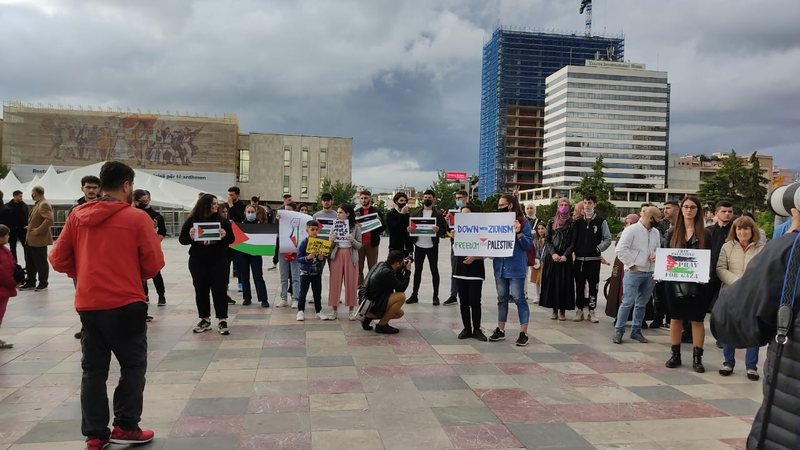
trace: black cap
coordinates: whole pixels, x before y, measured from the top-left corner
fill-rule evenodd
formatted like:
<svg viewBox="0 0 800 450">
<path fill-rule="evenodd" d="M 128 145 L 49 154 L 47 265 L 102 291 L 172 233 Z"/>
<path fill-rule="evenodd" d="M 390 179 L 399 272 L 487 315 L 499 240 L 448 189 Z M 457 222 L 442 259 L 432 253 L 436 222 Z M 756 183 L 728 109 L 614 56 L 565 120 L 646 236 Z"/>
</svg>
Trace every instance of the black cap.
<svg viewBox="0 0 800 450">
<path fill-rule="evenodd" d="M 322 193 L 320 198 L 322 199 L 320 200 L 332 200 L 332 194 L 328 193 Z"/>
</svg>

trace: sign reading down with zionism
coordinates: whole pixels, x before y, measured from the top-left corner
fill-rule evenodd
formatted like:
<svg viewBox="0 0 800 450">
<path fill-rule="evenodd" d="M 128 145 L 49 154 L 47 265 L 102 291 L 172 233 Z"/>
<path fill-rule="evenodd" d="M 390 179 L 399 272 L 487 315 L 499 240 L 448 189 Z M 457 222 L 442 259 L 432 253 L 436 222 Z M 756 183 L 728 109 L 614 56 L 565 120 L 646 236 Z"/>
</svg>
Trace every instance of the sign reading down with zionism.
<svg viewBox="0 0 800 450">
<path fill-rule="evenodd" d="M 500 257 L 512 257 L 516 239 L 514 228 L 515 213 L 508 213 L 480 213 L 456 214 L 454 224 L 454 238 L 453 249 L 455 256 Z"/>
</svg>

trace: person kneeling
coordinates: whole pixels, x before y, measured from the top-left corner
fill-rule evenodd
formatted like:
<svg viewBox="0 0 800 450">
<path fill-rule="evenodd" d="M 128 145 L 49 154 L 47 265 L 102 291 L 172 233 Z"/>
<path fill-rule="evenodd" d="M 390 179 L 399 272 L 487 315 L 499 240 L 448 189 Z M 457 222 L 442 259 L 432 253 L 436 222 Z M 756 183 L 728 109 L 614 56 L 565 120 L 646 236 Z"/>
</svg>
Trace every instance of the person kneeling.
<svg viewBox="0 0 800 450">
<path fill-rule="evenodd" d="M 380 262 L 373 267 L 365 278 L 364 285 L 366 298 L 374 300 L 362 323 L 362 329 L 367 330 L 372 330 L 371 321 L 378 319 L 378 323 L 375 327 L 376 333 L 390 334 L 399 333 L 398 329 L 388 325 L 389 321 L 403 317 L 402 307 L 405 302 L 405 296 L 404 292 L 408 286 L 410 278 L 411 260 L 406 260 L 402 251 L 393 250 L 389 252 L 385 262 Z"/>
</svg>

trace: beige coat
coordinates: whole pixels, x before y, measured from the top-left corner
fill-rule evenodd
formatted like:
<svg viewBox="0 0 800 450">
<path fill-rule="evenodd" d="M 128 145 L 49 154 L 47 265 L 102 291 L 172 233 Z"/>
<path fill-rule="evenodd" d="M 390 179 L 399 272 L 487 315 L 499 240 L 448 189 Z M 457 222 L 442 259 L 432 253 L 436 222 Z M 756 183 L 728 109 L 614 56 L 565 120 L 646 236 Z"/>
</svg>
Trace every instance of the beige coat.
<svg viewBox="0 0 800 450">
<path fill-rule="evenodd" d="M 736 241 L 730 240 L 723 245 L 717 264 L 716 272 L 723 285 L 723 288 L 731 285 L 741 277 L 750 261 L 763 249 L 764 245 L 763 241 L 759 241 L 757 244 L 751 243 L 746 249 L 742 249 L 740 243 Z"/>
<path fill-rule="evenodd" d="M 46 247 L 53 244 L 51 227 L 53 224 L 54 216 L 52 207 L 47 200 L 43 199 L 36 203 L 31 210 L 29 217 L 27 229 L 27 245 L 31 247 Z"/>
</svg>

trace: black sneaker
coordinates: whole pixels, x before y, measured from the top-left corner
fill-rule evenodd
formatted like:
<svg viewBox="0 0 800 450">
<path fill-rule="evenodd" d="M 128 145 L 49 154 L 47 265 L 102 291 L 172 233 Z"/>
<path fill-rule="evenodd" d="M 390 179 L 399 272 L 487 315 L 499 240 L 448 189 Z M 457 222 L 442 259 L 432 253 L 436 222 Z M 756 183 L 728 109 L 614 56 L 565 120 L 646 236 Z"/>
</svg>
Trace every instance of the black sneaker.
<svg viewBox="0 0 800 450">
<path fill-rule="evenodd" d="M 75 339 L 80 339 L 82 338 L 83 330 L 80 331 L 75 333 L 74 336 Z"/>
<path fill-rule="evenodd" d="M 439 306 L 440 304 L 439 298 L 434 296 L 432 304 L 435 306 Z"/>
<path fill-rule="evenodd" d="M 231 298 L 228 295 L 227 302 L 229 305 L 233 305 L 236 304 L 236 301 Z"/>
<path fill-rule="evenodd" d="M 482 342 L 487 342 L 488 339 L 480 328 L 473 333 L 472 337 Z"/>
<path fill-rule="evenodd" d="M 266 308 L 270 307 L 269 302 L 265 300 L 266 301 L 261 302 L 261 306 L 262 308 Z"/>
<path fill-rule="evenodd" d="M 399 332 L 399 329 L 393 327 L 387 324 L 385 325 L 377 324 L 375 327 L 375 331 L 376 333 L 385 334 L 395 334 Z"/>
<path fill-rule="evenodd" d="M 43 291 L 47 289 L 49 285 L 45 284 L 40 284 L 34 288 L 34 291 L 37 292 Z"/>
<path fill-rule="evenodd" d="M 248 306 L 252 304 L 252 301 L 249 299 L 247 299 L 242 302 L 243 307 L 244 306 Z"/>
<path fill-rule="evenodd" d="M 523 347 L 528 345 L 529 339 L 526 333 L 520 332 L 519 336 L 515 344 L 516 346 Z"/>
<path fill-rule="evenodd" d="M 152 317 L 154 316 L 146 315 L 146 322 L 152 322 L 154 318 Z"/>
<path fill-rule="evenodd" d="M 227 323 L 225 320 L 221 320 L 218 326 L 218 330 L 221 335 L 228 335 L 231 333 L 230 332 L 228 328 Z"/>
<path fill-rule="evenodd" d="M 20 290 L 28 290 L 35 289 L 36 285 L 31 283 L 24 283 L 17 288 Z"/>
<path fill-rule="evenodd" d="M 194 326 L 193 332 L 196 333 L 201 333 L 207 331 L 211 329 L 211 324 L 210 320 L 206 319 L 201 319 L 195 327 Z"/>
<path fill-rule="evenodd" d="M 164 296 L 162 295 L 160 295 L 158 299 L 158 306 L 165 306 L 166 304 L 166 300 Z"/>
<path fill-rule="evenodd" d="M 372 319 L 365 317 L 361 323 L 362 329 L 366 331 L 368 330 L 372 330 L 373 328 L 370 324 L 373 319 Z"/>
<path fill-rule="evenodd" d="M 448 306 L 457 304 L 457 300 L 456 297 L 452 297 L 451 295 L 443 304 L 444 306 Z"/>
<path fill-rule="evenodd" d="M 490 341 L 494 342 L 498 341 L 505 340 L 505 333 L 504 331 L 499 329 L 500 328 L 496 328 L 492 334 L 488 339 Z"/>
<path fill-rule="evenodd" d="M 473 334 L 471 330 L 465 328 L 459 333 L 458 338 L 459 339 L 467 339 L 473 337 Z"/>
<path fill-rule="evenodd" d="M 418 303 L 418 299 L 417 294 L 412 294 L 406 301 L 405 303 L 408 304 L 413 304 Z"/>
</svg>

